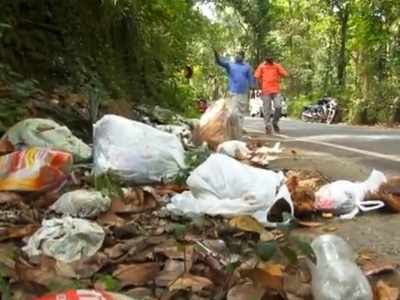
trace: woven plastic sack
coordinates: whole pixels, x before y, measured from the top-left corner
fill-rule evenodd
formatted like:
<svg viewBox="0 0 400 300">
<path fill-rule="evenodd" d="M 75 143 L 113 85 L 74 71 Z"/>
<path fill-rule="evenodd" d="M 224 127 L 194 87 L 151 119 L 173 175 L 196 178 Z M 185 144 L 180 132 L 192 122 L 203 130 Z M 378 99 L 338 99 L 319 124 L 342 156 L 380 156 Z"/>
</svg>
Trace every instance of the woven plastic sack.
<svg viewBox="0 0 400 300">
<path fill-rule="evenodd" d="M 136 300 L 130 297 L 119 294 L 102 291 L 90 290 L 70 290 L 65 292 L 56 294 L 52 294 L 40 297 L 34 300 Z"/>
<path fill-rule="evenodd" d="M 72 155 L 68 153 L 40 148 L 30 148 L 25 150 L 14 152 L 4 156 L 0 157 L 0 191 L 41 191 L 53 189 L 59 187 L 67 179 L 69 171 L 73 162 Z"/>
</svg>

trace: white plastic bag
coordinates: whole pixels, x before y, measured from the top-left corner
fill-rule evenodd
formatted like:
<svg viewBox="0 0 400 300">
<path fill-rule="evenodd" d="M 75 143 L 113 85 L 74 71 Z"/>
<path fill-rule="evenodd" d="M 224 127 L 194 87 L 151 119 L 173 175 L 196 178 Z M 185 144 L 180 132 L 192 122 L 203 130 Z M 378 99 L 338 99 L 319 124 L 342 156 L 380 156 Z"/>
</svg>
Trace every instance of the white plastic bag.
<svg viewBox="0 0 400 300">
<path fill-rule="evenodd" d="M 317 265 L 308 262 L 312 273 L 312 289 L 314 300 L 373 300 L 372 291 L 369 283 L 367 279 L 355 262 L 356 256 L 346 242 L 338 236 L 326 234 L 328 235 L 321 235 L 312 242 L 311 246 L 317 258 Z"/>
<path fill-rule="evenodd" d="M 363 201 L 366 197 L 367 193 L 377 191 L 382 183 L 386 182 L 386 176 L 381 172 L 373 170 L 371 174 L 367 180 L 363 182 L 352 182 L 344 180 L 337 181 L 323 186 L 315 193 L 316 198 L 315 207 L 320 210 L 324 211 L 332 211 L 341 216 L 342 219 L 352 219 L 360 210 L 364 212 L 378 209 L 384 206 L 383 201 Z"/>
<path fill-rule="evenodd" d="M 95 255 L 102 245 L 105 237 L 105 233 L 101 227 L 95 223 L 82 219 L 67 217 L 47 220 L 43 220 L 41 228 L 30 237 L 27 244 L 23 249 L 29 256 L 37 256 L 43 254 L 64 262 L 68 263 Z"/>
<path fill-rule="evenodd" d="M 111 206 L 111 199 L 98 191 L 92 191 L 81 189 L 73 191 L 63 194 L 50 208 L 50 209 L 67 216 L 67 215 L 75 217 L 86 218 L 94 217 L 102 213 L 107 211 Z"/>
<path fill-rule="evenodd" d="M 144 124 L 114 115 L 106 115 L 94 125 L 94 154 L 95 174 L 98 175 L 111 171 L 126 180 L 141 184 L 167 181 L 175 177 L 181 169 L 185 167 L 184 149 L 178 138 L 174 134 L 167 133 Z"/>
<path fill-rule="evenodd" d="M 167 210 L 171 211 L 178 214 L 200 214 L 233 216 L 238 215 L 252 215 L 260 222 L 267 226 L 274 227 L 278 224 L 268 221 L 268 215 L 272 206 L 280 199 L 284 199 L 289 204 L 291 215 L 293 215 L 294 210 L 289 191 L 284 183 L 284 175 L 267 170 L 251 167 L 222 154 L 212 154 L 206 161 L 193 171 L 187 181 L 189 187 L 192 192 L 184 192 L 173 197 L 167 206 Z"/>
<path fill-rule="evenodd" d="M 217 147 L 217 153 L 219 153 L 227 155 L 233 158 L 242 159 L 249 158 L 251 154 L 251 152 L 248 148 L 245 142 L 243 142 L 235 140 L 230 140 L 232 141 L 228 141 L 224 142 Z"/>
</svg>

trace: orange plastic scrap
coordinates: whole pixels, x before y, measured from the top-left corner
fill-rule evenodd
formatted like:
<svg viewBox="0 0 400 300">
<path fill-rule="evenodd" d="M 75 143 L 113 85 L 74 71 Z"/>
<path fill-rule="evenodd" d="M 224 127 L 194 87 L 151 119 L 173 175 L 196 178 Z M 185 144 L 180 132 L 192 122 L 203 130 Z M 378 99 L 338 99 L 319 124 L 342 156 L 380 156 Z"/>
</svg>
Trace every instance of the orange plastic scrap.
<svg viewBox="0 0 400 300">
<path fill-rule="evenodd" d="M 35 300 L 89 300 L 117 300 L 107 293 L 93 290 L 69 290 L 69 291 L 59 294 L 53 294 L 41 297 L 34 299 Z"/>
<path fill-rule="evenodd" d="M 56 188 L 62 184 L 66 180 L 73 161 L 72 155 L 68 153 L 42 148 L 29 148 L 24 150 L 11 153 L 7 155 L 0 157 L 0 191 L 41 191 Z"/>
</svg>

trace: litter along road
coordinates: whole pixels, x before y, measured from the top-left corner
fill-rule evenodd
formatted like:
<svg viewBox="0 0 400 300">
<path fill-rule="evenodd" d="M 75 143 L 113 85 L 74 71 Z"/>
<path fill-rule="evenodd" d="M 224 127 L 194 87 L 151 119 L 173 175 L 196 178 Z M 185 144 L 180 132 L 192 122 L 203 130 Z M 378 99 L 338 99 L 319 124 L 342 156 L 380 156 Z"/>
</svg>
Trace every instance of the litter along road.
<svg viewBox="0 0 400 300">
<path fill-rule="evenodd" d="M 334 124 L 330 125 L 317 123 L 306 123 L 298 120 L 286 119 L 280 120 L 281 134 L 276 137 L 283 140 L 287 147 L 294 147 L 311 151 L 327 153 L 350 160 L 370 170 L 374 168 L 382 171 L 389 176 L 398 176 L 400 169 L 400 129 L 393 129 L 385 128 L 353 126 L 341 124 Z M 263 119 L 258 118 L 252 118 L 248 117 L 245 122 L 246 131 L 252 134 L 264 134 L 264 129 Z"/>
</svg>

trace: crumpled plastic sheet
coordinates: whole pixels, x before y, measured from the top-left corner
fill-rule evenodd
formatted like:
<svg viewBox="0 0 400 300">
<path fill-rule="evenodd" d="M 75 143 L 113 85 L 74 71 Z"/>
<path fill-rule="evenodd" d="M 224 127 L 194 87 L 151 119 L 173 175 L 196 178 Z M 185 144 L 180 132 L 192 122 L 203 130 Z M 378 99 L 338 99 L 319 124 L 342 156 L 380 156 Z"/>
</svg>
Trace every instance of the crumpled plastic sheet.
<svg viewBox="0 0 400 300">
<path fill-rule="evenodd" d="M 53 210 L 58 213 L 68 216 L 83 218 L 88 218 L 95 217 L 104 212 L 108 211 L 111 206 L 111 199 L 107 196 L 98 191 L 92 191 L 81 189 L 69 192 L 62 195 L 49 209 Z"/>
<path fill-rule="evenodd" d="M 103 229 L 97 224 L 87 220 L 68 217 L 43 220 L 41 228 L 30 237 L 27 244 L 23 249 L 31 258 L 43 254 L 64 262 L 68 263 L 93 256 L 102 246 L 105 236 Z"/>
<path fill-rule="evenodd" d="M 97 122 L 94 127 L 94 154 L 95 174 L 100 175 L 109 172 L 114 173 L 125 180 L 140 184 L 156 183 L 169 181 L 175 178 L 181 170 L 185 168 L 185 158 L 184 149 L 180 141 L 175 135 L 161 131 L 145 124 L 114 115 L 105 115 L 102 119 Z"/>
<path fill-rule="evenodd" d="M 270 210 L 277 201 L 281 199 L 287 202 L 290 207 L 290 212 L 293 217 L 294 209 L 290 194 L 284 182 L 285 179 L 283 174 L 246 165 L 228 156 L 218 153 L 212 155 L 202 164 L 193 171 L 187 181 L 190 191 L 178 194 L 171 198 L 171 202 L 167 205 L 166 209 L 176 214 L 193 215 L 203 214 L 232 216 L 239 215 L 251 215 L 257 219 L 260 223 L 270 227 L 274 227 L 278 224 L 268 220 Z"/>
<path fill-rule="evenodd" d="M 0 157 L 0 191 L 43 191 L 58 187 L 64 183 L 67 178 L 73 162 L 72 155 L 68 153 L 41 148 L 31 148 L 21 151 L 17 151 Z"/>
<path fill-rule="evenodd" d="M 18 149 L 22 149 L 25 147 L 40 147 L 67 152 L 73 154 L 75 160 L 77 161 L 88 160 L 92 154 L 91 148 L 78 138 L 72 134 L 72 133 L 68 128 L 48 119 L 33 118 L 31 119 L 26 119 L 19 122 L 10 128 L 2 138 L 2 139 L 6 139 L 12 143 Z"/>
</svg>

